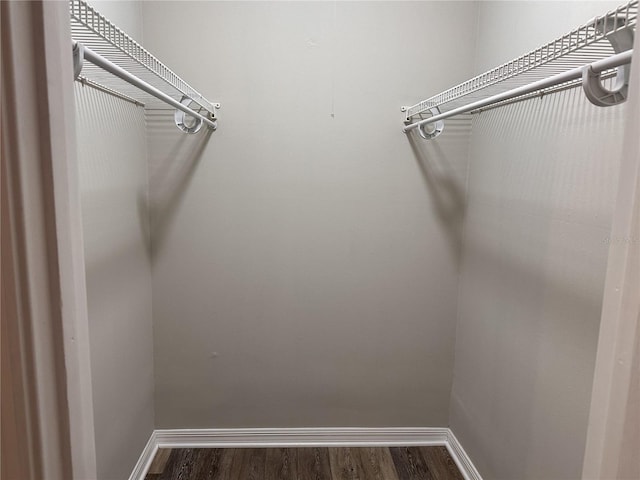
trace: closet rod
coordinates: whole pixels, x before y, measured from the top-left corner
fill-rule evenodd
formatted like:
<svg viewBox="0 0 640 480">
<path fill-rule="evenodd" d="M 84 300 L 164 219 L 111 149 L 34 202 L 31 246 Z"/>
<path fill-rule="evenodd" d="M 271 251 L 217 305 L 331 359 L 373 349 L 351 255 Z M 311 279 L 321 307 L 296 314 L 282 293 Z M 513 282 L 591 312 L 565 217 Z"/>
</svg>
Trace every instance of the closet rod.
<svg viewBox="0 0 640 480">
<path fill-rule="evenodd" d="M 125 70 L 83 45 L 76 41 L 73 41 L 73 49 L 81 49 L 83 59 L 84 59 L 129 83 L 146 92 L 164 102 L 207 124 L 211 128 L 215 130 L 217 127 L 216 122 L 200 114 L 188 107 L 151 85 Z"/>
<path fill-rule="evenodd" d="M 496 103 L 514 98 L 580 78 L 583 76 L 583 70 L 588 67 L 594 73 L 599 74 L 607 70 L 627 64 L 631 62 L 634 50 L 630 49 L 601 60 L 579 67 L 570 70 L 499 94 L 474 102 L 405 126 L 402 131 L 406 133 L 416 128 L 429 124 L 460 114 L 469 112 Z"/>
</svg>

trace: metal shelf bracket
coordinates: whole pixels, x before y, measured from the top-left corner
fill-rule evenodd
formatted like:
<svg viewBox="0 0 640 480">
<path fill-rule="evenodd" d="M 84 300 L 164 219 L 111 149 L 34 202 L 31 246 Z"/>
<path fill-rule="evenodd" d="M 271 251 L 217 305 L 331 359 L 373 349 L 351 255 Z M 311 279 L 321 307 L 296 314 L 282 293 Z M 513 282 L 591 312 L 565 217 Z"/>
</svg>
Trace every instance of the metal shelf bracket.
<svg viewBox="0 0 640 480">
<path fill-rule="evenodd" d="M 626 101 L 628 94 L 628 88 L 630 73 L 630 64 L 618 66 L 613 88 L 609 89 L 604 86 L 602 82 L 602 73 L 594 72 L 590 65 L 586 65 L 583 70 L 582 77 L 582 85 L 585 95 L 593 105 L 604 107 L 617 105 Z M 634 36 L 633 28 L 628 27 L 620 30 L 616 30 L 606 37 L 615 52 L 619 53 L 633 48 Z M 596 23 L 596 28 L 601 32 L 613 30 L 612 24 L 617 23 L 625 24 L 626 19 L 621 16 L 607 16 Z"/>
<path fill-rule="evenodd" d="M 74 79 L 78 79 L 81 73 L 84 63 L 84 47 L 80 42 L 75 42 L 72 47 L 73 61 L 74 75 Z"/>
<path fill-rule="evenodd" d="M 444 120 L 438 120 L 432 124 L 424 125 L 419 125 L 417 129 L 420 136 L 424 139 L 432 139 L 440 135 L 444 129 Z M 404 121 L 405 125 L 410 125 L 412 118 L 407 116 L 406 113 L 410 107 L 402 106 L 400 111 L 405 113 L 405 117 Z M 439 107 L 434 107 L 427 110 L 430 114 L 430 118 L 441 114 Z M 421 120 L 425 120 L 424 111 L 417 114 Z"/>
<path fill-rule="evenodd" d="M 185 133 L 194 134 L 199 132 L 204 123 L 204 119 L 194 117 L 182 110 L 176 108 L 174 115 L 174 120 L 177 127 Z M 202 114 L 202 110 L 194 100 L 188 96 L 184 95 L 180 101 L 181 104 Z M 206 117 L 216 125 L 217 118 L 214 111 L 205 113 Z M 218 103 L 213 104 L 214 109 L 220 109 L 220 104 Z M 214 130 L 218 127 L 209 125 L 209 128 Z"/>
<path fill-rule="evenodd" d="M 420 125 L 418 128 L 418 132 L 421 137 L 426 140 L 432 139 L 440 135 L 444 128 L 444 120 L 439 120 L 433 123 Z M 428 110 L 430 111 L 432 117 L 441 114 L 439 107 L 434 107 Z"/>
</svg>

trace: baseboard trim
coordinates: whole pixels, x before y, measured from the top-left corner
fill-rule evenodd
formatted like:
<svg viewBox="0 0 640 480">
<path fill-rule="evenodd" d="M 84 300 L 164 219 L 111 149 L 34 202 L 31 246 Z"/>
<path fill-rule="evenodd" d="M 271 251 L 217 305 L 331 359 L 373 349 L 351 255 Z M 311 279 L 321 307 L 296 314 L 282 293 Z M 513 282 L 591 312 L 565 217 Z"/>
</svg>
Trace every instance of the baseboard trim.
<svg viewBox="0 0 640 480">
<path fill-rule="evenodd" d="M 160 448 L 190 448 L 277 447 L 330 446 L 370 446 L 393 445 L 442 445 L 447 441 L 448 429 L 444 428 L 288 428 L 267 429 L 233 429 L 179 430 L 156 430 L 156 439 Z"/>
<path fill-rule="evenodd" d="M 443 445 L 447 448 L 466 480 L 482 480 L 470 459 L 450 429 L 430 427 L 400 427 L 396 428 L 273 428 L 255 429 L 251 428 L 229 429 L 182 429 L 154 430 L 129 480 L 144 480 L 158 448 L 229 448 L 252 447 L 291 447 L 318 446 L 322 447 L 355 446 Z"/>
<path fill-rule="evenodd" d="M 159 447 L 158 446 L 156 438 L 156 432 L 153 431 L 138 460 L 128 480 L 144 480 Z"/>
<path fill-rule="evenodd" d="M 481 476 L 468 455 L 458 440 L 450 429 L 448 429 L 448 434 L 446 446 L 451 456 L 454 460 L 459 469 L 465 478 L 465 480 L 482 480 Z"/>
</svg>

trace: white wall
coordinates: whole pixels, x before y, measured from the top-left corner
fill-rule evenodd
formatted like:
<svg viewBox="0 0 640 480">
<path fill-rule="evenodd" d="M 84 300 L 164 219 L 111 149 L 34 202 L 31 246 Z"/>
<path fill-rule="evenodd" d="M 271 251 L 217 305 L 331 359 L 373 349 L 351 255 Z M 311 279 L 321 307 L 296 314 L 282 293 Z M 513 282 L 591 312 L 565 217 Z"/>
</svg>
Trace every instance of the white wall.
<svg viewBox="0 0 640 480">
<path fill-rule="evenodd" d="M 98 473 L 100 480 L 125 478 L 131 471 L 154 426 L 152 328 L 148 214 L 146 210 L 147 176 L 144 109 L 90 88 L 76 85 L 78 145 L 85 251 L 92 365 L 92 373 Z"/>
<path fill-rule="evenodd" d="M 453 122 L 439 144 L 412 146 L 401 132 L 401 107 L 471 75 L 475 5 L 455 3 L 385 2 L 144 2 L 145 45 L 212 100 L 222 102 L 220 128 L 207 139 L 204 135 L 188 138 L 176 131 L 169 116 L 149 119 L 156 385 L 156 427 L 174 427 L 447 425 L 453 361 L 460 229 L 464 202 L 468 121 Z M 443 50 L 435 45 L 455 28 L 458 39 Z"/>
<path fill-rule="evenodd" d="M 608 260 L 601 321 L 591 403 L 583 472 L 583 479 L 616 478 L 640 478 L 640 460 L 637 454 L 640 449 L 640 356 L 640 190 L 640 84 L 640 62 L 634 62 L 632 66 L 623 151 L 615 210 L 612 225 L 612 240 Z M 634 51 L 640 50 L 640 36 L 635 37 Z"/>
<path fill-rule="evenodd" d="M 474 117 L 471 144 L 467 215 L 465 226 L 458 327 L 456 339 L 454 380 L 451 403 L 451 427 L 485 478 L 496 479 L 575 479 L 581 476 L 611 223 L 619 169 L 625 106 L 606 109 L 591 106 L 579 88 L 487 111 Z M 548 40 L 606 10 L 609 4 L 558 3 L 552 2 L 534 3 L 481 2 L 479 12 L 478 60 L 484 69 L 537 46 L 530 41 L 542 27 Z M 515 25 L 514 33 L 505 42 L 503 25 Z"/>
<path fill-rule="evenodd" d="M 144 109 L 105 93 L 76 84 L 76 100 L 78 155 L 84 236 L 93 390 L 98 480 L 120 480 L 128 477 L 154 427 L 153 348 L 149 224 L 147 207 L 148 181 L 145 114 Z M 133 2 L 96 2 L 95 7 L 115 23 L 128 22 L 135 36 L 141 34 L 140 6 Z"/>
<path fill-rule="evenodd" d="M 143 38 L 142 6 L 143 2 L 138 0 L 92 0 L 87 2 L 101 14 L 132 38 L 139 43 L 144 45 Z"/>
</svg>

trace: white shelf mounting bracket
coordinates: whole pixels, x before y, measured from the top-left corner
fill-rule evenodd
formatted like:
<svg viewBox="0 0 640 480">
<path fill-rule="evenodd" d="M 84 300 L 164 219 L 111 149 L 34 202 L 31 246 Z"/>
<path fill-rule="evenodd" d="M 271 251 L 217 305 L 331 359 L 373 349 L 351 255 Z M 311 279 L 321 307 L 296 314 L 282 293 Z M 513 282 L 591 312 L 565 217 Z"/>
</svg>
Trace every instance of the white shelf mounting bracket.
<svg viewBox="0 0 640 480">
<path fill-rule="evenodd" d="M 204 123 L 204 119 L 194 117 L 182 110 L 176 108 L 174 115 L 175 126 L 185 133 L 192 134 L 198 133 L 201 129 Z M 220 108 L 220 103 L 213 103 L 214 110 L 210 112 L 202 112 L 202 108 L 190 97 L 184 94 L 179 103 L 203 115 L 211 121 L 216 122 L 217 118 L 215 110 Z"/>
<path fill-rule="evenodd" d="M 74 74 L 74 79 L 78 79 L 82 71 L 84 63 L 84 47 L 81 43 L 77 42 L 72 45 L 73 62 Z"/>
<path fill-rule="evenodd" d="M 618 67 L 613 87 L 610 89 L 605 87 L 602 82 L 602 72 L 597 73 L 588 65 L 584 66 L 582 77 L 582 85 L 585 95 L 593 105 L 604 107 L 617 105 L 626 101 L 628 94 L 628 88 L 631 66 L 629 63 Z M 601 32 L 614 31 L 606 37 L 615 52 L 618 53 L 632 49 L 634 40 L 634 33 L 632 28 L 628 27 L 621 29 L 612 28 L 614 23 L 624 25 L 626 20 L 624 16 L 606 16 L 596 23 L 596 28 Z"/>
<path fill-rule="evenodd" d="M 440 135 L 444 128 L 444 120 L 439 120 L 435 122 L 427 124 L 419 125 L 418 128 L 418 132 L 421 137 L 426 140 L 432 139 Z M 433 118 L 441 113 L 439 107 L 434 107 L 428 110 Z"/>
<path fill-rule="evenodd" d="M 420 125 L 418 128 L 419 135 L 424 139 L 432 139 L 441 134 L 444 128 L 444 120 L 439 120 L 439 121 L 426 125 Z M 411 124 L 412 118 L 406 115 L 410 107 L 406 106 L 402 106 L 400 111 L 405 113 L 404 123 L 406 125 Z M 438 107 L 434 107 L 427 110 L 431 115 L 429 116 L 435 116 L 441 113 L 440 109 Z M 422 112 L 417 115 L 422 119 L 429 118 L 424 116 L 424 112 Z"/>
</svg>

